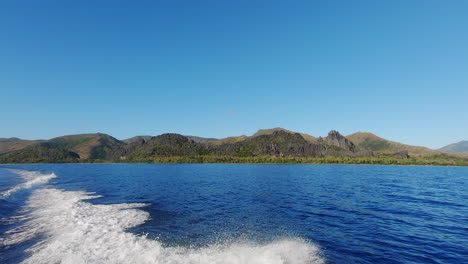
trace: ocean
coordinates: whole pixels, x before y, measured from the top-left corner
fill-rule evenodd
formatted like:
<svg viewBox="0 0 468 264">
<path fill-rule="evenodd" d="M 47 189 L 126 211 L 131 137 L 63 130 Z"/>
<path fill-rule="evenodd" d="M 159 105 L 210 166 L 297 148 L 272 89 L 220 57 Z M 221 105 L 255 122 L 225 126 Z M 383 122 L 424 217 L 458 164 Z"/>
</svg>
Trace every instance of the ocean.
<svg viewBox="0 0 468 264">
<path fill-rule="evenodd" d="M 384 166 L 332 165 L 260 165 L 218 164 L 38 164 L 34 165 L 0 165 L 0 263 L 166 263 L 170 264 L 185 263 L 388 263 L 468 263 L 468 167 Z"/>
</svg>

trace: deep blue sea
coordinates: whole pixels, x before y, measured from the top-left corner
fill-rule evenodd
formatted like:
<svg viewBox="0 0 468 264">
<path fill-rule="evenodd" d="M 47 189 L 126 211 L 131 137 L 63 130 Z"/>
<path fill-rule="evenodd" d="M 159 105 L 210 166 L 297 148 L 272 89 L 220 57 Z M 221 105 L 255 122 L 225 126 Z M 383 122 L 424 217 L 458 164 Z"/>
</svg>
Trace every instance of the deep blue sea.
<svg viewBox="0 0 468 264">
<path fill-rule="evenodd" d="M 0 165 L 0 263 L 166 263 L 170 264 L 185 263 L 415 263 L 468 263 L 468 168 L 406 166 L 303 165 L 164 164 L 46 164 L 42 165 Z"/>
</svg>

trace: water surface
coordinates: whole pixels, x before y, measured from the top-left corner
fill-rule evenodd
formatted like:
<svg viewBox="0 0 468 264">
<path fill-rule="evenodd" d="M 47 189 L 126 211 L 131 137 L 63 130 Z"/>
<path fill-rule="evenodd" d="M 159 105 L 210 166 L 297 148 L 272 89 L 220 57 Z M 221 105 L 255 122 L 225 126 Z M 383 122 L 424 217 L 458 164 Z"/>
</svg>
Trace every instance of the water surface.
<svg viewBox="0 0 468 264">
<path fill-rule="evenodd" d="M 0 165 L 0 263 L 280 263 L 468 263 L 468 168 L 444 167 L 396 166 L 288 165 L 170 164 L 47 164 L 43 165 Z"/>
</svg>

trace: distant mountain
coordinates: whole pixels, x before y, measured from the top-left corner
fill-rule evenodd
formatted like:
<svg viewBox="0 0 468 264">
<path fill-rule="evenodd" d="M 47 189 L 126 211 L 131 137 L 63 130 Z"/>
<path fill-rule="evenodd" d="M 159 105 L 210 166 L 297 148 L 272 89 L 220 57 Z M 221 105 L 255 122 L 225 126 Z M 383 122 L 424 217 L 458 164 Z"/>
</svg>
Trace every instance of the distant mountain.
<svg viewBox="0 0 468 264">
<path fill-rule="evenodd" d="M 460 142 L 448 145 L 439 149 L 438 150 L 443 152 L 461 154 L 464 155 L 468 155 L 468 141 L 460 141 Z"/>
<path fill-rule="evenodd" d="M 150 140 L 153 136 L 150 136 L 147 135 L 143 136 L 137 136 L 123 140 L 122 141 L 128 144 L 129 144 L 141 141 L 145 142 L 146 141 Z"/>
<path fill-rule="evenodd" d="M 56 163 L 75 162 L 79 162 L 80 156 L 74 152 L 61 148 L 54 144 L 46 142 L 42 142 L 36 144 L 27 146 L 23 148 L 12 152 L 0 157 L 0 162 L 3 163 Z"/>
<path fill-rule="evenodd" d="M 191 140 L 193 140 L 193 141 L 198 143 L 203 142 L 216 141 L 219 139 L 213 138 L 209 138 L 194 136 L 184 136 Z"/>
<path fill-rule="evenodd" d="M 271 162 L 284 157 L 289 162 L 302 162 L 306 160 L 319 158 L 323 163 L 332 162 L 345 163 L 354 162 L 359 163 L 402 164 L 398 160 L 413 158 L 413 164 L 436 164 L 459 165 L 468 164 L 468 160 L 461 157 L 422 147 L 411 146 L 387 140 L 370 133 L 359 132 L 345 137 L 335 130 L 330 131 L 327 136 L 317 138 L 304 133 L 298 133 L 281 128 L 260 130 L 252 136 L 242 136 L 219 139 L 173 134 L 164 134 L 157 136 L 138 136 L 121 141 L 103 133 L 70 135 L 55 138 L 45 141 L 27 141 L 15 138 L 0 140 L 0 146 L 5 151 L 0 156 L 0 163 L 69 162 L 153 162 L 157 161 L 182 162 L 188 161 L 193 162 Z M 431 157 L 423 159 L 417 157 Z"/>
<path fill-rule="evenodd" d="M 217 155 L 239 156 L 244 157 L 262 155 L 285 156 L 308 156 L 312 157 L 321 155 L 323 149 L 317 145 L 318 146 L 313 146 L 303 138 L 300 134 L 287 132 L 283 130 L 276 130 L 271 133 L 257 134 L 240 141 L 232 143 L 224 143 L 213 148 L 213 153 Z"/>
<path fill-rule="evenodd" d="M 346 136 L 350 140 L 357 146 L 361 148 L 370 150 L 375 152 L 379 154 L 390 154 L 402 152 L 408 152 L 409 155 L 414 157 L 423 156 L 429 156 L 433 155 L 440 154 L 440 152 L 424 147 L 407 145 L 392 141 L 381 138 L 371 133 L 365 132 L 359 132 Z"/>
<path fill-rule="evenodd" d="M 224 138 L 216 140 L 210 141 L 206 141 L 202 143 L 209 145 L 214 145 L 231 144 L 236 143 L 247 139 L 250 138 L 244 135 L 240 135 L 242 136 L 237 136 Z"/>
<path fill-rule="evenodd" d="M 300 133 L 292 131 L 279 127 L 275 128 L 269 129 L 260 129 L 253 135 L 251 136 L 254 137 L 264 135 L 270 135 L 277 131 L 283 131 L 289 133 L 295 134 L 296 133 L 300 134 L 304 139 L 311 143 L 316 142 L 317 138 L 308 134 L 304 133 Z"/>
<path fill-rule="evenodd" d="M 211 145 L 233 144 L 236 143 L 246 140 L 250 138 L 254 138 L 260 136 L 267 135 L 271 135 L 277 131 L 281 131 L 292 134 L 296 134 L 297 133 L 301 135 L 307 142 L 312 143 L 316 142 L 317 138 L 310 135 L 304 133 L 300 133 L 288 130 L 283 128 L 277 127 L 278 128 L 264 129 L 259 129 L 256 133 L 251 136 L 250 137 L 245 135 L 229 137 L 220 139 L 210 139 L 202 141 L 199 141 L 195 140 L 196 142 L 205 143 Z"/>
<path fill-rule="evenodd" d="M 0 142 L 17 142 L 22 141 L 24 140 L 14 137 L 10 137 L 12 138 L 0 138 Z"/>
<path fill-rule="evenodd" d="M 321 141 L 316 143 L 310 143 L 300 134 L 282 130 L 276 130 L 271 133 L 266 133 L 250 137 L 243 137 L 241 141 L 236 139 L 231 141 L 226 140 L 221 144 L 215 144 L 203 142 L 197 142 L 185 136 L 174 134 L 164 134 L 154 138 L 138 147 L 134 151 L 130 151 L 125 158 L 131 161 L 140 160 L 147 160 L 155 156 L 198 156 L 203 155 L 226 156 L 244 157 L 259 156 L 284 156 L 307 157 L 320 157 L 326 155 L 355 156 L 360 155 L 367 156 L 371 155 L 371 152 L 354 152 L 354 147 L 352 143 L 335 131 Z"/>
<path fill-rule="evenodd" d="M 0 155 L 5 154 L 9 152 L 21 149 L 30 145 L 32 145 L 43 141 L 41 140 L 24 140 L 17 138 L 13 137 L 11 138 L 0 138 Z"/>
<path fill-rule="evenodd" d="M 80 156 L 81 159 L 100 159 L 104 160 L 112 158 L 116 151 L 125 145 L 125 143 L 114 138 L 108 135 L 100 133 L 94 134 L 88 134 L 70 135 L 54 138 L 47 142 L 54 144 L 58 147 L 63 149 L 67 149 L 76 153 Z"/>
<path fill-rule="evenodd" d="M 4 163 L 15 162 L 24 158 L 25 162 L 57 162 L 62 159 L 62 162 L 70 162 L 76 160 L 112 160 L 116 158 L 126 144 L 106 134 L 97 133 L 95 134 L 82 134 L 57 137 L 47 141 L 36 141 L 26 142 L 20 141 L 19 143 L 23 144 L 21 148 L 17 148 L 10 151 L 3 155 L 0 160 Z"/>
<path fill-rule="evenodd" d="M 160 156 L 164 157 L 177 156 L 192 156 L 208 154 L 206 147 L 184 136 L 177 134 L 164 134 L 151 138 L 150 140 L 141 144 L 136 147 L 129 146 L 130 150 L 123 154 L 120 159 L 124 160 L 133 161 L 138 161 L 151 159 L 151 157 Z"/>
</svg>

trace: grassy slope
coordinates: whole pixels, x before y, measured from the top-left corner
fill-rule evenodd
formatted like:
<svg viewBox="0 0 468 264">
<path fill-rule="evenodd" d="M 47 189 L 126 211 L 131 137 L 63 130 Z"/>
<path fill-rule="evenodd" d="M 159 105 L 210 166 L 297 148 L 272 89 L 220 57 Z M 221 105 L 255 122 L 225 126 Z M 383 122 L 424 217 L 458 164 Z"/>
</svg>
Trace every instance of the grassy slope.
<svg viewBox="0 0 468 264">
<path fill-rule="evenodd" d="M 229 137 L 216 140 L 211 141 L 207 141 L 203 142 L 204 144 L 213 145 L 231 144 L 246 140 L 248 137 L 244 135 L 240 135 L 242 136 L 233 137 Z"/>
<path fill-rule="evenodd" d="M 80 156 L 81 159 L 86 159 L 90 158 L 97 159 L 102 159 L 106 158 L 109 153 L 121 146 L 125 145 L 125 143 L 105 134 L 97 133 L 95 134 L 87 134 L 71 135 L 54 138 L 48 141 L 49 143 L 57 144 L 60 148 L 67 149 L 76 153 Z"/>
<path fill-rule="evenodd" d="M 362 148 L 366 148 L 371 150 L 379 154 L 390 154 L 401 151 L 408 151 L 409 155 L 415 157 L 420 157 L 431 156 L 441 154 L 441 152 L 424 147 L 407 145 L 392 141 L 381 138 L 371 133 L 363 132 L 358 132 L 347 136 L 348 139 L 358 146 Z"/>
<path fill-rule="evenodd" d="M 213 145 L 232 144 L 237 143 L 249 139 L 260 136 L 267 135 L 271 135 L 276 131 L 282 131 L 287 132 L 293 134 L 297 133 L 295 132 L 281 128 L 277 127 L 279 128 L 265 129 L 259 129 L 256 133 L 249 137 L 250 136 L 243 135 L 239 136 L 235 136 L 214 140 L 205 141 L 202 143 L 209 145 Z M 303 133 L 298 133 L 300 134 L 309 142 L 314 142 L 318 139 L 310 135 Z"/>
<path fill-rule="evenodd" d="M 294 134 L 297 133 L 299 133 L 304 139 L 310 143 L 313 143 L 317 141 L 317 138 L 308 134 L 291 131 L 283 128 L 277 127 L 278 128 L 266 129 L 260 129 L 251 137 L 254 137 L 262 135 L 270 135 L 274 133 L 276 131 L 283 131 Z"/>
<path fill-rule="evenodd" d="M 79 155 L 74 152 L 61 148 L 54 144 L 47 142 L 42 142 L 17 150 L 13 151 L 7 154 L 0 157 L 0 163 L 54 163 L 75 162 L 79 162 Z"/>
<path fill-rule="evenodd" d="M 20 140 L 22 139 L 14 140 L 9 140 L 5 139 L 5 140 L 0 141 L 0 154 L 9 152 L 25 148 L 25 147 L 36 144 L 40 142 L 42 142 L 42 140 Z"/>
</svg>

